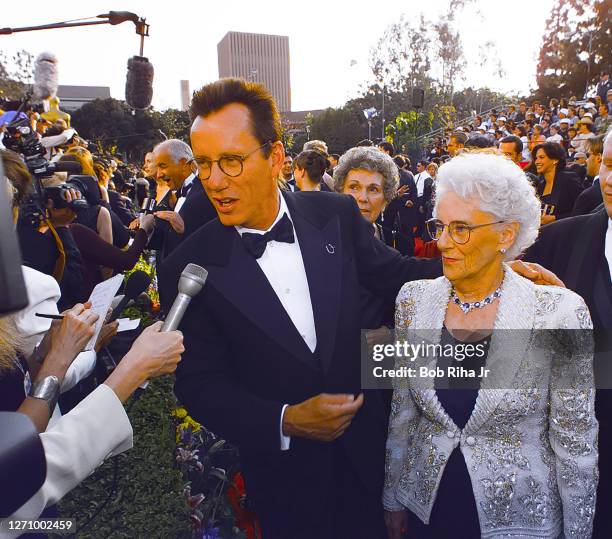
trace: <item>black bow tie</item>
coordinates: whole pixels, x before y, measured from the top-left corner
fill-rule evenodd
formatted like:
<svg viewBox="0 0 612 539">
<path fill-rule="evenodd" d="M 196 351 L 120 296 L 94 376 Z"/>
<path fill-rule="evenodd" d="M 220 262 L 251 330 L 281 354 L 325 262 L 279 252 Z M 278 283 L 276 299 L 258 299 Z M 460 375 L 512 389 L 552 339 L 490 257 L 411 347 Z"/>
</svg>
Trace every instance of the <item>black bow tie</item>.
<svg viewBox="0 0 612 539">
<path fill-rule="evenodd" d="M 177 198 L 186 197 L 188 194 L 192 186 L 193 182 L 192 181 L 189 185 L 185 185 L 183 184 L 177 193 Z"/>
<path fill-rule="evenodd" d="M 286 212 L 281 219 L 272 228 L 272 229 L 264 234 L 259 234 L 246 232 L 241 235 L 242 240 L 246 249 L 257 259 L 262 256 L 269 241 L 275 241 L 289 243 L 294 243 L 295 239 L 293 226 Z"/>
</svg>

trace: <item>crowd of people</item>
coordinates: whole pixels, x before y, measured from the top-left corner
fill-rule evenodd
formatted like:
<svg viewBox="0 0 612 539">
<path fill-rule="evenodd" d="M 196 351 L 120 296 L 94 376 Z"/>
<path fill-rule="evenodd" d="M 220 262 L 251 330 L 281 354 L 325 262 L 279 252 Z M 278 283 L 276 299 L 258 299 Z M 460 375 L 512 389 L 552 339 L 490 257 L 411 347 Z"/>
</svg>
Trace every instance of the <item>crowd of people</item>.
<svg viewBox="0 0 612 539">
<path fill-rule="evenodd" d="M 483 535 L 592 536 L 604 537 L 612 525 L 604 506 L 612 500 L 612 409 L 604 388 L 608 367 L 595 365 L 590 330 L 596 328 L 595 353 L 610 355 L 610 341 L 603 331 L 612 328 L 612 253 L 609 224 L 612 216 L 612 88 L 604 72 L 595 98 L 514 104 L 446 132 L 415 165 L 389 141 L 362 140 L 341 154 L 331 153 L 323 140 L 309 140 L 298 155 L 284 152 L 276 104 L 262 85 L 224 78 L 193 93 L 190 143 L 165 139 L 150 150 L 140 168 L 93 148 L 65 123 L 50 125 L 31 111 L 23 113 L 48 162 L 68 166 L 73 172 L 34 173 L 28 155 L 7 129 L 19 114 L 5 115 L 0 152 L 22 255 L 30 303 L 25 311 L 0 319 L 0 410 L 26 413 L 40 432 L 51 463 L 45 486 L 16 516 L 38 516 L 106 458 L 131 446 L 131 430 L 121 404 L 149 377 L 176 371 L 175 393 L 194 418 L 239 447 L 247 487 L 266 539 L 302 537 L 353 538 L 441 537 L 455 521 L 467 538 Z M 189 307 L 178 332 L 160 333 L 158 324 L 144 331 L 108 378 L 76 407 L 56 410 L 57 396 L 92 374 L 98 352 L 112 343 L 118 325 L 107 319 L 92 351 L 84 351 L 97 319 L 87 301 L 96 285 L 133 267 L 143 253 L 157 266 L 162 312 L 167 313 L 177 293 L 178 278 L 187 264 L 195 262 L 208 270 L 208 283 Z M 481 379 L 476 386 L 416 387 L 396 384 L 393 391 L 364 389 L 360 353 L 391 327 L 397 340 L 418 341 L 418 330 L 436 330 L 441 344 L 484 346 L 486 352 L 471 369 L 510 365 L 506 381 Z M 553 343 L 544 335 L 511 343 L 512 355 L 493 346 L 496 330 L 568 330 Z M 84 462 L 68 475 L 61 452 Z M 35 317 L 42 312 L 64 315 L 57 322 Z M 461 359 L 450 358 L 448 366 L 462 366 Z"/>
</svg>

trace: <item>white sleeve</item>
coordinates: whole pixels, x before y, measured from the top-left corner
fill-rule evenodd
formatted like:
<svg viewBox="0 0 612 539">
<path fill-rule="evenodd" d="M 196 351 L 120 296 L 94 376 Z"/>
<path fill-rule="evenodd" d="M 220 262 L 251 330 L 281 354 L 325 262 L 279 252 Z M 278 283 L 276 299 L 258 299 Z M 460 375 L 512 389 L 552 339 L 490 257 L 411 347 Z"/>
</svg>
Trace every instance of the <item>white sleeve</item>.
<svg viewBox="0 0 612 539">
<path fill-rule="evenodd" d="M 25 356 L 29 356 L 51 326 L 51 320 L 34 316 L 35 313 L 58 314 L 57 303 L 60 297 L 60 290 L 58 284 L 53 277 L 35 270 L 26 266 L 21 266 L 28 296 L 28 306 L 14 315 L 13 319 L 21 341 L 20 348 Z"/>
<path fill-rule="evenodd" d="M 111 388 L 102 384 L 73 409 L 65 415 L 50 429 L 40 435 L 46 457 L 47 471 L 46 479 L 39 491 L 9 518 L 14 519 L 35 519 L 41 514 L 44 508 L 57 502 L 95 470 L 106 459 L 130 449 L 133 445 L 132 428 L 122 403 Z M 0 537 L 11 537 L 1 532 Z"/>
<path fill-rule="evenodd" d="M 46 137 L 42 137 L 40 141 L 42 146 L 47 149 L 55 147 L 63 144 L 70 140 L 76 132 L 74 129 L 71 128 L 64 130 L 61 134 L 53 136 Z"/>
<path fill-rule="evenodd" d="M 71 389 L 82 380 L 92 373 L 96 363 L 96 354 L 95 350 L 90 350 L 79 353 L 66 372 L 61 387 L 60 392 L 63 393 Z"/>
<path fill-rule="evenodd" d="M 286 409 L 289 405 L 285 404 L 282 409 L 280 417 L 280 445 L 281 451 L 286 451 L 290 449 L 290 445 L 291 437 L 283 434 L 282 426 L 284 414 Z"/>
</svg>

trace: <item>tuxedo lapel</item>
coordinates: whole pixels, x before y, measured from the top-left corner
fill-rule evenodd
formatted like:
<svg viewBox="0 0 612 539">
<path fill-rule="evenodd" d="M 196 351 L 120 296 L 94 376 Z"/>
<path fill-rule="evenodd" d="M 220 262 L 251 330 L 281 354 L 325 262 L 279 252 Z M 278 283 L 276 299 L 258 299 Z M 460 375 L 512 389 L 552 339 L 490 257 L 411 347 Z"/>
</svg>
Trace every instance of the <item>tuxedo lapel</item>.
<svg viewBox="0 0 612 539">
<path fill-rule="evenodd" d="M 284 193 L 299 244 L 306 273 L 315 323 L 319 355 L 324 371 L 328 370 L 332 360 L 339 314 L 342 270 L 342 250 L 339 217 L 335 214 L 330 220 L 322 219 L 308 207 L 306 201 L 289 193 Z"/>
<path fill-rule="evenodd" d="M 206 266 L 209 284 L 214 287 L 246 317 L 264 333 L 287 351 L 311 367 L 318 368 L 315 357 L 311 352 L 288 315 L 255 258 L 246 250 L 236 230 L 232 227 L 224 227 L 226 231 L 226 240 L 230 242 L 227 264 Z"/>
<path fill-rule="evenodd" d="M 336 214 L 330 219 L 319 218 L 311 206 L 306 206 L 307 202 L 302 198 L 285 193 L 285 199 L 290 212 L 305 268 L 317 335 L 317 346 L 323 369 L 328 370 L 333 356 L 339 312 L 342 270 L 342 247 L 340 235 L 340 219 Z M 317 194 L 311 195 L 311 202 Z"/>
</svg>

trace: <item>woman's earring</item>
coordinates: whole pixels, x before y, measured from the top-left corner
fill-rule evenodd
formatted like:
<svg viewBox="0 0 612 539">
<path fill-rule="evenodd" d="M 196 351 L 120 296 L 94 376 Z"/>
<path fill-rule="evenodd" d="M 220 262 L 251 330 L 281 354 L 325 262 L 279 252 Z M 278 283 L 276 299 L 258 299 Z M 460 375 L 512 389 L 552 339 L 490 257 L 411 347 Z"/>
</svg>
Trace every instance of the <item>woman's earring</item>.
<svg viewBox="0 0 612 539">
<path fill-rule="evenodd" d="M 500 252 L 503 254 L 505 254 L 507 250 L 506 248 L 502 248 L 501 250 L 500 248 Z"/>
</svg>

